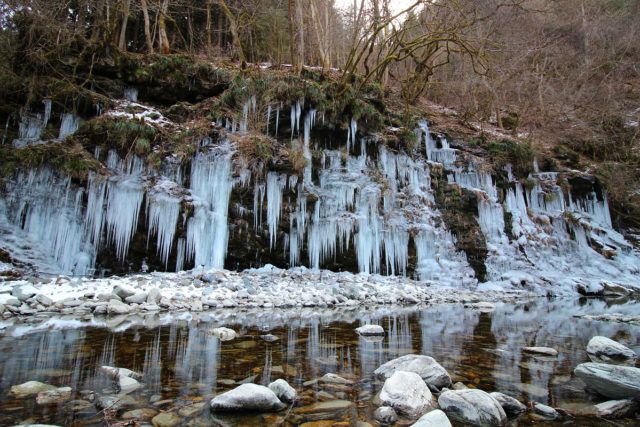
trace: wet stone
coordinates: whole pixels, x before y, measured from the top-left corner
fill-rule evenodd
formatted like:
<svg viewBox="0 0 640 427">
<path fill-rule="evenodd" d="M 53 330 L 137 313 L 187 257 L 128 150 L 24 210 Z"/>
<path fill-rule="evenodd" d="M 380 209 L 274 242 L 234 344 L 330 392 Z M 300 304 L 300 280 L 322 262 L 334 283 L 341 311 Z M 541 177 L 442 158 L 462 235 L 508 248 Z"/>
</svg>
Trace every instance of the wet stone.
<svg viewBox="0 0 640 427">
<path fill-rule="evenodd" d="M 373 416 L 375 420 L 379 423 L 383 425 L 389 425 L 393 424 L 397 421 L 398 417 L 395 411 L 392 407 L 386 406 L 378 408 L 374 411 Z"/>
<path fill-rule="evenodd" d="M 122 414 L 121 418 L 127 420 L 127 419 L 144 420 L 150 419 L 157 415 L 159 411 L 152 409 L 146 408 L 137 409 L 129 411 Z"/>
<path fill-rule="evenodd" d="M 191 418 L 196 416 L 200 414 L 206 407 L 206 402 L 198 402 L 200 403 L 195 403 L 191 405 L 180 408 L 178 412 L 179 415 L 186 418 Z"/>
<path fill-rule="evenodd" d="M 156 427 L 174 427 L 181 423 L 182 423 L 183 419 L 179 415 L 174 412 L 165 412 L 154 416 L 152 420 L 152 424 Z"/>
<path fill-rule="evenodd" d="M 36 381 L 29 381 L 22 384 L 13 386 L 11 387 L 10 392 L 13 395 L 18 398 L 22 398 L 38 394 L 43 392 L 58 389 L 54 386 Z"/>
</svg>

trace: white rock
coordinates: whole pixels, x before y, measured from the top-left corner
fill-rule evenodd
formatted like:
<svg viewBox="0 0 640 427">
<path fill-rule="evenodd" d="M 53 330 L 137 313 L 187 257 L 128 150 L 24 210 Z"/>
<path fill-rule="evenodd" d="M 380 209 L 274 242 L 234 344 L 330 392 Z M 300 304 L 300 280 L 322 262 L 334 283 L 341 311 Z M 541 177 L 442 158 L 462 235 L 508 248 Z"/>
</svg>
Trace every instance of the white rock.
<svg viewBox="0 0 640 427">
<path fill-rule="evenodd" d="M 294 401 L 297 394 L 295 389 L 288 384 L 288 382 L 283 379 L 279 379 L 269 384 L 269 389 L 271 389 L 282 402 L 290 403 Z"/>
<path fill-rule="evenodd" d="M 146 292 L 142 292 L 125 298 L 126 303 L 133 303 L 140 304 L 144 302 L 146 302 L 148 296 Z"/>
<path fill-rule="evenodd" d="M 411 418 L 417 418 L 429 409 L 433 402 L 432 395 L 428 387 L 419 375 L 414 372 L 396 371 L 391 377 L 386 380 L 380 393 L 379 398 L 385 404 L 392 407 L 397 412 Z"/>
<path fill-rule="evenodd" d="M 423 355 L 406 355 L 392 360 L 382 365 L 373 372 L 379 378 L 390 378 L 397 370 L 417 373 L 426 383 L 439 389 L 443 387 L 447 387 L 451 385 L 451 378 L 445 369 L 436 361 L 432 357 Z"/>
<path fill-rule="evenodd" d="M 223 327 L 219 327 L 221 328 L 216 328 L 210 331 L 209 333 L 220 340 L 221 341 L 229 341 L 234 339 L 237 335 L 235 331 L 231 329 Z"/>
<path fill-rule="evenodd" d="M 429 412 L 417 420 L 416 423 L 412 424 L 412 427 L 452 427 L 452 425 L 446 414 L 441 410 L 437 409 Z"/>
<path fill-rule="evenodd" d="M 554 357 L 558 355 L 558 353 L 555 349 L 547 347 L 525 347 L 521 350 L 524 352 L 533 354 L 537 354 L 545 356 L 550 356 Z"/>
<path fill-rule="evenodd" d="M 132 307 L 120 301 L 113 299 L 111 300 L 110 300 L 107 306 L 107 312 L 110 314 L 127 314 L 131 312 L 132 311 Z"/>
<path fill-rule="evenodd" d="M 605 363 L 584 363 L 577 366 L 574 371 L 575 375 L 585 382 L 588 389 L 609 398 L 616 399 L 622 399 L 631 398 L 640 399 L 640 369 L 634 367 L 604 364 Z"/>
<path fill-rule="evenodd" d="M 214 412 L 235 411 L 252 411 L 273 412 L 283 410 L 286 406 L 278 398 L 272 390 L 264 386 L 248 383 L 250 384 L 243 384 L 236 388 L 213 398 L 210 404 L 211 408 Z"/>
<path fill-rule="evenodd" d="M 160 302 L 161 296 L 160 290 L 156 288 L 153 288 L 148 292 L 146 302 L 149 304 L 157 305 Z"/>
<path fill-rule="evenodd" d="M 636 359 L 637 356 L 634 351 L 623 345 L 615 341 L 603 336 L 594 336 L 589 342 L 587 346 L 587 353 L 597 358 L 605 357 L 611 359 Z"/>
<path fill-rule="evenodd" d="M 507 415 L 516 415 L 526 411 L 526 406 L 516 399 L 512 397 L 502 393 L 498 392 L 491 392 L 490 395 L 498 401 Z"/>
<path fill-rule="evenodd" d="M 441 393 L 438 399 L 439 407 L 452 419 L 464 423 L 470 423 L 476 425 L 502 425 L 506 420 L 506 415 L 502 407 L 498 401 L 487 393 L 477 389 L 468 389 L 466 390 L 453 391 L 448 390 Z"/>
<path fill-rule="evenodd" d="M 355 329 L 358 334 L 364 336 L 374 336 L 385 335 L 385 331 L 384 330 L 381 326 L 377 325 L 365 325 Z"/>
<path fill-rule="evenodd" d="M 625 418 L 636 412 L 638 409 L 638 404 L 634 400 L 628 399 L 623 400 L 618 400 L 608 401 L 595 405 L 596 410 L 599 417 L 611 419 L 620 418 Z"/>
</svg>

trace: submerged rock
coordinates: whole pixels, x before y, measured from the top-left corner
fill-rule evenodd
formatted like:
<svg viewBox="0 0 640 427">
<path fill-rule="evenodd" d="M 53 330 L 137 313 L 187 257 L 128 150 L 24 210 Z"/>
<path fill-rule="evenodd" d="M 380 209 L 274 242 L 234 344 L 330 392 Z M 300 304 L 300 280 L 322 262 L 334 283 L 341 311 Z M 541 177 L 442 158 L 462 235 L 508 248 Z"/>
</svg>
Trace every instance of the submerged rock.
<svg viewBox="0 0 640 427">
<path fill-rule="evenodd" d="M 107 366 L 101 366 L 100 371 L 111 378 L 117 380 L 120 392 L 126 394 L 136 390 L 142 388 L 142 384 L 137 381 L 142 378 L 142 374 L 130 370 L 125 368 L 119 368 Z"/>
<path fill-rule="evenodd" d="M 526 406 L 516 399 L 512 397 L 502 393 L 498 392 L 493 392 L 488 394 L 498 401 L 507 415 L 512 416 L 517 415 L 521 413 L 526 411 Z"/>
<path fill-rule="evenodd" d="M 346 400 L 331 400 L 329 401 L 321 402 L 298 408 L 295 411 L 296 414 L 310 414 L 314 413 L 335 412 L 342 411 L 351 408 L 354 404 L 353 402 Z"/>
<path fill-rule="evenodd" d="M 365 325 L 355 329 L 358 334 L 364 336 L 382 336 L 386 335 L 384 330 L 381 326 L 377 325 Z"/>
<path fill-rule="evenodd" d="M 32 395 L 36 395 L 42 392 L 49 391 L 57 389 L 55 386 L 36 381 L 29 381 L 22 384 L 13 386 L 9 389 L 11 394 L 18 398 L 22 398 L 27 397 Z"/>
<path fill-rule="evenodd" d="M 336 384 L 349 385 L 353 384 L 353 382 L 338 375 L 333 373 L 327 373 L 320 378 L 316 381 L 319 382 L 331 384 Z"/>
<path fill-rule="evenodd" d="M 554 357 L 558 355 L 558 351 L 554 349 L 549 347 L 525 347 L 521 350 L 526 353 L 527 353 Z"/>
<path fill-rule="evenodd" d="M 432 411 L 431 411 L 424 415 L 415 422 L 411 427 L 452 427 L 452 425 L 446 414 L 441 410 L 437 409 Z"/>
<path fill-rule="evenodd" d="M 213 411 L 246 411 L 277 412 L 287 407 L 281 402 L 273 391 L 267 387 L 255 384 L 243 384 L 236 388 L 221 394 L 212 399 L 210 406 Z"/>
<path fill-rule="evenodd" d="M 476 425 L 502 425 L 507 419 L 506 415 L 502 407 L 498 401 L 487 393 L 477 389 L 470 389 L 466 390 L 454 391 L 449 390 L 442 392 L 438 398 L 438 402 L 442 410 L 452 419 L 464 423 L 470 423 Z"/>
<path fill-rule="evenodd" d="M 534 412 L 546 418 L 551 420 L 555 420 L 559 415 L 558 411 L 551 407 L 537 402 L 533 402 L 533 408 Z"/>
<path fill-rule="evenodd" d="M 140 408 L 142 409 L 137 409 L 125 412 L 121 418 L 127 420 L 125 419 L 145 420 L 153 418 L 154 416 L 158 414 L 158 411 L 153 409 L 147 408 Z"/>
<path fill-rule="evenodd" d="M 419 375 L 414 372 L 396 371 L 391 377 L 386 380 L 380 393 L 379 398 L 385 404 L 392 407 L 399 413 L 411 418 L 416 418 L 426 412 L 433 403 L 432 399 L 432 395 L 428 387 Z"/>
<path fill-rule="evenodd" d="M 587 345 L 587 353 L 597 359 L 604 359 L 606 362 L 609 359 L 617 359 L 621 360 L 636 359 L 637 357 L 636 353 L 627 347 L 615 341 L 603 336 L 594 336 Z"/>
<path fill-rule="evenodd" d="M 295 399 L 297 394 L 295 389 L 288 384 L 288 382 L 282 379 L 279 379 L 269 384 L 268 388 L 272 390 L 281 401 L 289 403 L 293 402 Z"/>
<path fill-rule="evenodd" d="M 58 403 L 62 403 L 67 401 L 71 399 L 72 393 L 72 387 L 61 387 L 51 390 L 43 391 L 39 393 L 36 398 L 36 403 L 40 405 L 44 405 Z"/>
<path fill-rule="evenodd" d="M 640 399 L 640 369 L 633 367 L 606 364 L 602 363 L 584 363 L 577 366 L 574 371 L 575 375 L 584 381 L 588 390 L 593 391 L 603 396 L 614 399 L 622 399 L 629 398 Z"/>
<path fill-rule="evenodd" d="M 447 372 L 436 360 L 429 356 L 421 355 L 406 355 L 392 360 L 382 365 L 373 372 L 379 378 L 388 379 L 397 371 L 413 372 L 418 374 L 427 384 L 439 389 L 450 386 L 451 384 L 451 378 Z"/>
<path fill-rule="evenodd" d="M 383 425 L 389 425 L 393 424 L 397 421 L 398 417 L 395 411 L 392 407 L 388 406 L 384 406 L 376 409 L 373 414 L 373 418 L 379 423 Z"/>
<path fill-rule="evenodd" d="M 174 412 L 163 412 L 153 417 L 152 424 L 156 427 L 174 427 L 181 423 L 182 423 L 183 419 L 179 415 Z"/>
<path fill-rule="evenodd" d="M 623 418 L 630 416 L 638 411 L 638 404 L 636 401 L 629 399 L 619 400 L 608 401 L 595 405 L 597 416 L 610 419 Z"/>
</svg>

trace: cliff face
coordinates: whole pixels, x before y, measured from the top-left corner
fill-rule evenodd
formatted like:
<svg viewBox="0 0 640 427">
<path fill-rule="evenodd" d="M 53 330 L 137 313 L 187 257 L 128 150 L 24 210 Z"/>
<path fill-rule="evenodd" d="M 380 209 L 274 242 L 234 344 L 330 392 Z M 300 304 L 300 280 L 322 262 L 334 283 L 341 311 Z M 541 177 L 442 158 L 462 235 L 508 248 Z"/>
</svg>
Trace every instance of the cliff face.
<svg viewBox="0 0 640 427">
<path fill-rule="evenodd" d="M 25 263 L 40 273 L 111 274 L 150 270 L 173 271 L 202 266 L 235 270 L 272 264 L 281 267 L 303 266 L 341 271 L 402 275 L 459 286 L 473 286 L 479 281 L 488 286 L 598 291 L 601 282 L 636 283 L 640 263 L 631 244 L 613 228 L 605 191 L 595 179 L 575 171 L 547 171 L 557 165 L 512 141 L 466 143 L 429 130 L 428 116 L 421 121 L 403 120 L 387 110 L 375 86 L 361 95 L 335 99 L 331 79 L 309 70 L 294 78 L 285 71 L 256 69 L 235 75 L 211 65 L 175 60 L 148 64 L 128 59 L 96 81 L 103 89 L 83 95 L 84 109 L 75 108 L 78 98 L 65 107 L 46 97 L 9 116 L 3 151 L 2 245 L 13 261 Z"/>
</svg>

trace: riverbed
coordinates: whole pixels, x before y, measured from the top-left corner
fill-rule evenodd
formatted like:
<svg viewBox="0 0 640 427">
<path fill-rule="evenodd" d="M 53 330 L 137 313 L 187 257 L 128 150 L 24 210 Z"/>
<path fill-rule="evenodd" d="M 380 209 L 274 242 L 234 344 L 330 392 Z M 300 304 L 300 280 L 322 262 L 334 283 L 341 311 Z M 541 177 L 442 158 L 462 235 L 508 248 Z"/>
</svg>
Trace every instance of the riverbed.
<svg viewBox="0 0 640 427">
<path fill-rule="evenodd" d="M 579 363 L 590 361 L 585 349 L 590 338 L 599 334 L 616 340 L 636 351 L 640 350 L 640 327 L 632 322 L 600 321 L 582 317 L 616 313 L 631 315 L 640 312 L 639 303 L 622 299 L 531 298 L 524 301 L 478 305 L 457 303 L 414 306 L 393 306 L 279 309 L 275 308 L 223 309 L 194 313 L 187 312 L 121 316 L 53 317 L 49 319 L 13 318 L 0 325 L 0 425 L 31 423 L 84 426 L 128 423 L 131 411 L 148 419 L 164 411 L 182 425 L 295 425 L 324 420 L 329 425 L 377 425 L 373 419 L 374 401 L 384 382 L 374 378 L 373 371 L 386 361 L 408 354 L 432 355 L 448 372 L 453 382 L 490 392 L 501 391 L 529 404 L 530 400 L 565 410 L 571 415 L 553 423 L 527 413 L 510 421 L 516 425 L 563 424 L 600 426 L 603 421 L 591 416 L 594 404 L 605 401 L 584 391 L 584 384 L 572 374 Z M 276 414 L 245 414 L 241 416 L 213 413 L 207 408 L 211 397 L 248 382 L 265 385 L 282 377 L 298 391 L 298 402 Z M 10 387 L 29 381 L 38 381 L 58 387 L 72 387 L 72 396 L 50 404 L 37 404 L 34 396 L 17 398 L 9 393 Z M 142 374 L 142 388 L 129 394 L 120 404 L 104 407 L 117 392 L 114 381 L 99 369 L 103 365 L 125 368 Z M 360 337 L 354 329 L 364 324 L 382 325 L 385 337 Z M 526 346 L 552 347 L 558 351 L 557 357 L 535 356 L 521 351 Z M 210 333 L 216 327 L 229 327 L 239 335 L 225 342 Z M 332 372 L 348 380 L 348 384 L 332 384 L 314 380 Z M 636 425 L 638 419 L 617 420 L 618 425 Z M 398 425 L 407 425 L 408 421 L 401 419 Z"/>
</svg>

